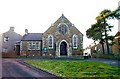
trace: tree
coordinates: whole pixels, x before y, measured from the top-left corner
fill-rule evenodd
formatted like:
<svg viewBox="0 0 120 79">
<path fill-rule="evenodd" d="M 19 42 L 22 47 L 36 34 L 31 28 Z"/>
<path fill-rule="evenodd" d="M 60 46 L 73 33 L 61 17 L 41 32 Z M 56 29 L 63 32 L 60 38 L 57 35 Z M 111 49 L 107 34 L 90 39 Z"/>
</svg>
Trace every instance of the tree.
<svg viewBox="0 0 120 79">
<path fill-rule="evenodd" d="M 104 55 L 104 44 L 103 33 L 104 31 L 102 30 L 104 30 L 102 26 L 103 26 L 103 25 L 99 23 L 96 23 L 90 26 L 92 27 L 90 28 L 86 31 L 86 34 L 87 38 L 91 38 L 96 41 L 99 41 L 102 46 L 103 53 Z"/>
<path fill-rule="evenodd" d="M 107 23 L 107 20 L 114 19 L 116 18 L 116 19 L 120 19 L 120 13 L 119 12 L 120 12 L 120 7 L 117 8 L 116 10 L 112 11 L 111 10 L 108 10 L 106 9 L 106 10 L 104 10 L 100 13 L 100 15 L 96 17 L 97 22 L 99 22 L 104 24 L 105 41 L 107 46 L 107 51 L 109 55 L 109 43 L 108 43 L 108 40 L 113 40 L 113 39 L 111 39 L 112 38 L 112 36 L 108 36 L 108 34 L 107 34 L 109 31 L 111 31 L 111 29 L 113 26 L 111 26 L 110 24 Z M 110 37 L 111 37 L 111 38 Z"/>
<path fill-rule="evenodd" d="M 111 40 L 113 40 L 113 36 L 109 36 L 108 33 L 109 32 L 111 31 L 113 26 L 112 26 L 106 22 L 110 19 L 114 19 L 115 18 L 119 19 L 120 17 L 120 12 L 119 14 L 120 10 L 120 7 L 117 8 L 117 9 L 113 11 L 105 9 L 106 10 L 104 10 L 96 17 L 97 23 L 96 23 L 90 26 L 92 27 L 90 28 L 86 31 L 86 36 L 89 38 L 91 38 L 96 41 L 99 41 L 102 46 L 103 52 L 104 54 L 104 42 L 106 42 L 107 47 L 107 51 L 109 54 L 109 45 L 108 41 Z"/>
<path fill-rule="evenodd" d="M 115 16 L 112 18 L 120 19 L 120 5 L 116 10 L 112 11 L 111 16 Z"/>
<path fill-rule="evenodd" d="M 108 36 L 107 32 L 111 30 L 107 30 L 107 29 L 111 29 L 112 27 L 111 28 L 107 22 L 108 19 L 113 18 L 113 16 L 111 16 L 111 12 L 112 14 L 111 10 L 106 10 L 108 9 L 104 10 L 100 13 L 101 14 L 96 17 L 97 22 L 103 23 L 104 32 L 105 38 L 104 38 L 106 43 L 107 49 L 108 54 L 109 52 L 109 47 L 108 40 Z"/>
</svg>

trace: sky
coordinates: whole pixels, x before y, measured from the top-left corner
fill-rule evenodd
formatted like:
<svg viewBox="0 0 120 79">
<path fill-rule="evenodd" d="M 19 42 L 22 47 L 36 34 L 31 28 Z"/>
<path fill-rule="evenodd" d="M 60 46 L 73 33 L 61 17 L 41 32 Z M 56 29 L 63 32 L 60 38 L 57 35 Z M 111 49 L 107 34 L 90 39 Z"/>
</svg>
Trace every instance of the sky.
<svg viewBox="0 0 120 79">
<path fill-rule="evenodd" d="M 84 36 L 83 41 L 83 46 L 84 48 L 88 46 L 94 41 L 92 40 L 87 38 L 86 35 L 86 30 L 91 27 L 91 25 L 95 23 L 96 22 L 95 17 L 98 16 L 101 11 L 105 9 L 115 10 L 118 6 L 118 4 L 119 0 L 0 0 L 0 34 L 5 32 L 8 31 L 11 26 L 15 27 L 15 32 L 20 33 L 18 34 L 24 35 L 25 33 L 25 29 L 28 29 L 28 32 L 33 33 L 44 33 L 51 25 L 53 23 L 62 15 L 62 12 L 66 18 L 67 17 L 70 22 L 75 25 L 76 28 L 82 32 Z M 114 27 L 111 34 L 114 35 L 118 30 L 118 22 L 117 20 L 113 20 L 109 22 L 112 25 L 114 25 Z"/>
</svg>

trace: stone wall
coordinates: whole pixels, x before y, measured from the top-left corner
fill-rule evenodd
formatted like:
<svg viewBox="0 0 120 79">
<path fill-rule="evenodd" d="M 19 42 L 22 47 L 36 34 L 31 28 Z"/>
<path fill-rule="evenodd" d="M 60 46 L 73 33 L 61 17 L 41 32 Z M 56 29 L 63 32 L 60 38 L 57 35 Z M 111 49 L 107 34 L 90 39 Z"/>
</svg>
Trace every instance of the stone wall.
<svg viewBox="0 0 120 79">
<path fill-rule="evenodd" d="M 119 53 L 120 46 L 119 46 L 118 42 L 118 38 L 115 38 L 114 41 L 115 43 L 112 47 L 113 54 L 114 53 Z M 119 39 L 120 39 L 120 38 L 119 37 Z"/>
<path fill-rule="evenodd" d="M 40 45 L 40 50 L 29 50 L 28 47 L 28 42 L 30 41 L 21 41 L 20 47 L 20 51 L 24 57 L 25 55 L 26 57 L 26 53 L 30 54 L 28 55 L 31 56 L 42 56 L 42 45 Z M 41 41 L 40 42 L 39 40 L 40 44 L 42 44 Z M 37 40 L 37 42 L 38 42 L 38 41 Z"/>
<path fill-rule="evenodd" d="M 16 57 L 17 55 L 17 54 L 13 52 L 9 52 L 7 53 L 2 53 L 2 57 L 4 58 L 8 57 L 6 58 L 12 57 Z"/>
</svg>

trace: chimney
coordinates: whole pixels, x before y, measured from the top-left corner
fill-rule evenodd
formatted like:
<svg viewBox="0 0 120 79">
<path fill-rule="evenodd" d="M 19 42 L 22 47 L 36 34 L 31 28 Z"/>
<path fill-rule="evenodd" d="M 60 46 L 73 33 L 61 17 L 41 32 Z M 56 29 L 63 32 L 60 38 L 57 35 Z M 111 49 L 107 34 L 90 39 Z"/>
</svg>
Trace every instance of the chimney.
<svg viewBox="0 0 120 79">
<path fill-rule="evenodd" d="M 25 35 L 29 34 L 28 33 L 28 29 L 25 29 Z"/>
<path fill-rule="evenodd" d="M 14 31 L 14 27 L 10 27 L 10 31 Z"/>
<path fill-rule="evenodd" d="M 52 23 L 51 26 L 54 26 L 54 23 Z"/>
</svg>

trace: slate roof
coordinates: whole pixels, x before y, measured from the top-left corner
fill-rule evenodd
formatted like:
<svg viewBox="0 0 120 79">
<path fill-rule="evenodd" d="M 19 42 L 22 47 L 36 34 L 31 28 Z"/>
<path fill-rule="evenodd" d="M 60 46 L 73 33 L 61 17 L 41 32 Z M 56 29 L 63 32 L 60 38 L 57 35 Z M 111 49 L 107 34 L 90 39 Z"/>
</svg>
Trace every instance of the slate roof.
<svg viewBox="0 0 120 79">
<path fill-rule="evenodd" d="M 28 33 L 28 34 L 23 36 L 22 41 L 38 41 L 42 40 L 43 33 Z"/>
</svg>

